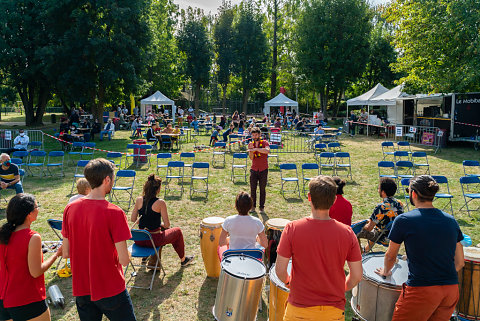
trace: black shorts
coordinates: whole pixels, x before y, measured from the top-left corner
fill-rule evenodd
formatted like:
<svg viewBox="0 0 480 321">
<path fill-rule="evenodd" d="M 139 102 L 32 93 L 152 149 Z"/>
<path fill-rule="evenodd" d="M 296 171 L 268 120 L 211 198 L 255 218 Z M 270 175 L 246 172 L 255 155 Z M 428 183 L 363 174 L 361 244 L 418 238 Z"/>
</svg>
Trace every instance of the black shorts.
<svg viewBox="0 0 480 321">
<path fill-rule="evenodd" d="M 3 300 L 0 300 L 0 320 L 8 320 L 13 319 L 13 321 L 24 321 L 32 319 L 39 316 L 45 312 L 49 308 L 45 300 L 40 301 L 21 306 L 9 308 L 4 308 L 3 304 Z"/>
</svg>

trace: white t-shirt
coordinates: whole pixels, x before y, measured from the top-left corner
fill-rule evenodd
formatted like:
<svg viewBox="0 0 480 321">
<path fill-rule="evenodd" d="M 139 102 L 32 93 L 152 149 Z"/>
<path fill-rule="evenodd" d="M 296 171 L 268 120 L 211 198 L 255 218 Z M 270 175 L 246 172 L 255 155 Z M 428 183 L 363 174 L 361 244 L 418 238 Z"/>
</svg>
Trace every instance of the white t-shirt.
<svg viewBox="0 0 480 321">
<path fill-rule="evenodd" d="M 256 241 L 256 236 L 264 230 L 264 226 L 260 219 L 253 217 L 249 215 L 234 215 L 226 218 L 222 226 L 225 231 L 229 233 L 230 237 L 230 241 L 229 246 L 230 249 L 254 249 Z"/>
<path fill-rule="evenodd" d="M 77 194 L 73 196 L 69 199 L 68 204 L 72 203 L 73 201 L 77 200 L 86 196 L 87 195 Z"/>
</svg>

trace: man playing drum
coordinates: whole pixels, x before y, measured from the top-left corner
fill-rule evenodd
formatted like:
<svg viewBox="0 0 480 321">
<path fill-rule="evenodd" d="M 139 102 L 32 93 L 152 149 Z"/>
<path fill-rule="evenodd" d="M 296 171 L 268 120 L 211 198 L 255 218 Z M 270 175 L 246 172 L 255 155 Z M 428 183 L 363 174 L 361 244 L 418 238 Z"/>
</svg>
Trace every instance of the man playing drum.
<svg viewBox="0 0 480 321">
<path fill-rule="evenodd" d="M 337 186 L 331 177 L 325 176 L 317 176 L 310 181 L 308 199 L 311 205 L 311 216 L 288 223 L 283 231 L 277 252 L 276 273 L 280 280 L 290 287 L 290 292 L 283 321 L 300 320 L 344 320 L 345 298 L 345 292 L 350 290 L 359 283 L 362 277 L 362 259 L 356 236 L 350 227 L 329 217 L 329 209 L 334 203 L 337 190 Z M 292 258 L 292 266 L 291 277 L 288 276 L 287 268 L 290 258 Z M 350 271 L 349 276 L 345 277 L 344 266 L 346 260 Z"/>
<path fill-rule="evenodd" d="M 403 286 L 402 292 L 396 304 L 392 321 L 411 320 L 421 321 L 426 320 L 445 321 L 450 319 L 459 298 L 458 279 L 457 273 L 464 265 L 463 247 L 460 243 L 463 239 L 463 235 L 455 219 L 450 215 L 434 207 L 432 202 L 439 189 L 437 182 L 430 175 L 422 175 L 411 179 L 408 191 L 411 204 L 417 208 L 396 218 L 389 235 L 390 243 L 384 259 L 384 267 L 377 270 L 378 275 L 389 276 L 394 268 L 401 243 L 405 241 L 405 247 L 408 260 L 409 273 L 407 282 Z"/>
</svg>

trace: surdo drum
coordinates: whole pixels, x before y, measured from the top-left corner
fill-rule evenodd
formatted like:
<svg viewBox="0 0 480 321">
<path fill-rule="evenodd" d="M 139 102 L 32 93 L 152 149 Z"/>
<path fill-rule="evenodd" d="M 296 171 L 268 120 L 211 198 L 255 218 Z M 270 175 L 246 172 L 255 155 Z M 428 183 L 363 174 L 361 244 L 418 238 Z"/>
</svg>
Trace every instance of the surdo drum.
<svg viewBox="0 0 480 321">
<path fill-rule="evenodd" d="M 266 260 L 266 266 L 269 268 L 276 260 L 277 253 L 276 253 L 280 240 L 283 231 L 286 225 L 291 221 L 286 219 L 278 218 L 273 218 L 265 221 L 266 230 L 266 234 L 268 242 L 268 246 L 265 253 Z"/>
<path fill-rule="evenodd" d="M 224 218 L 218 217 L 208 217 L 204 219 L 200 225 L 200 243 L 202 256 L 207 276 L 212 277 L 218 278 L 220 274 L 220 263 L 218 257 L 217 250 L 219 243 L 219 238 L 221 233 L 222 227 L 222 223 L 224 222 Z"/>
<path fill-rule="evenodd" d="M 464 247 L 464 254 L 465 264 L 462 270 L 460 270 L 458 274 L 459 280 L 459 286 L 460 296 L 457 305 L 457 313 L 460 320 L 480 320 L 480 248 L 476 247 Z"/>
<path fill-rule="evenodd" d="M 282 321 L 285 311 L 285 307 L 288 297 L 289 293 L 289 289 L 285 285 L 278 277 L 275 270 L 275 262 L 271 267 L 269 274 L 270 282 L 269 305 L 269 321 Z M 287 271 L 288 275 L 291 275 L 292 261 L 290 260 L 287 267 Z"/>
</svg>

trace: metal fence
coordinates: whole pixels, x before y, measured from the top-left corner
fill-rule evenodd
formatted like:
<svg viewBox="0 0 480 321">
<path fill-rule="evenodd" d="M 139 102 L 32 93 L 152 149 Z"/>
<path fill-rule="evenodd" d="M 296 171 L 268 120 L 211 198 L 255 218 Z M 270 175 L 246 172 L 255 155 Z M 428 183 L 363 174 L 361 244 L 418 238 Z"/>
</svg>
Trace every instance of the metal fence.
<svg viewBox="0 0 480 321">
<path fill-rule="evenodd" d="M 10 149 L 14 147 L 14 139 L 19 135 L 19 129 L 0 129 L 0 149 L 5 150 Z M 25 133 L 29 138 L 29 142 L 37 141 L 35 142 L 41 142 L 41 147 L 34 147 L 42 150 L 44 145 L 43 142 L 43 132 L 40 130 L 31 130 L 25 129 Z"/>
<path fill-rule="evenodd" d="M 442 130 L 437 127 L 417 126 L 407 125 L 397 125 L 393 126 L 389 126 L 386 131 L 386 137 L 388 140 L 403 141 L 408 141 L 410 144 L 431 147 L 435 149 L 435 153 L 445 144 L 446 138 L 446 133 Z"/>
</svg>

